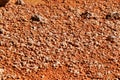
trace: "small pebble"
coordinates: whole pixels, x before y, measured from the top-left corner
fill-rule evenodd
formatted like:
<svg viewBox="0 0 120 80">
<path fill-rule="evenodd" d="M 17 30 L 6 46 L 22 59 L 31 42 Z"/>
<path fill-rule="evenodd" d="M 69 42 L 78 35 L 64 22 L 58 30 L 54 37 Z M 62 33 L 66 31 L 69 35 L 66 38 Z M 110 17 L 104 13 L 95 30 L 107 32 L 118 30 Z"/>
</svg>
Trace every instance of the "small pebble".
<svg viewBox="0 0 120 80">
<path fill-rule="evenodd" d="M 112 16 L 114 19 L 120 19 L 120 14 L 118 13 L 113 13 Z"/>
<path fill-rule="evenodd" d="M 5 69 L 0 68 L 0 75 L 3 74 L 4 70 Z"/>
<path fill-rule="evenodd" d="M 112 19 L 111 14 L 107 14 L 106 17 L 106 19 L 111 19 L 111 17 Z"/>
<path fill-rule="evenodd" d="M 115 42 L 115 38 L 117 37 L 114 36 L 108 36 L 106 39 L 106 40 L 111 42 L 111 43 Z"/>
<path fill-rule="evenodd" d="M 3 34 L 3 30 L 1 28 L 0 30 L 0 34 Z"/>
<path fill-rule="evenodd" d="M 24 5 L 26 3 L 22 0 L 17 0 L 16 4 L 19 5 Z"/>
<path fill-rule="evenodd" d="M 40 16 L 37 14 L 36 14 L 32 16 L 31 19 L 33 21 L 40 21 Z"/>
<path fill-rule="evenodd" d="M 85 12 L 80 15 L 80 16 L 85 19 L 90 19 L 91 15 L 89 12 Z"/>
<path fill-rule="evenodd" d="M 106 19 L 112 19 L 116 20 L 120 19 L 120 14 L 118 13 L 109 13 L 106 15 Z"/>
</svg>

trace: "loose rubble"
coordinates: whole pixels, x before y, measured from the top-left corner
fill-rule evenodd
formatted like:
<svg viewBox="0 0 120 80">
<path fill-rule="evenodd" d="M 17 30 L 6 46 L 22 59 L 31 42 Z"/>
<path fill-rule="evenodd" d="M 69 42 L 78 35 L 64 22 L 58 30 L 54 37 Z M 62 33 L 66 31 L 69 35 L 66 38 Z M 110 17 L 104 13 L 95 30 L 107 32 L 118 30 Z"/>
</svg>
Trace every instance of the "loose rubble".
<svg viewBox="0 0 120 80">
<path fill-rule="evenodd" d="M 120 6 L 117 0 L 104 1 L 100 0 L 65 0 L 63 1 L 59 0 L 23 0 L 26 2 L 22 2 L 22 0 L 18 0 L 17 5 L 11 1 L 7 3 L 4 7 L 0 7 L 0 80 L 115 80 L 113 79 L 119 80 L 120 78 L 120 29 L 119 10 Z M 35 1 L 39 1 L 39 4 L 34 5 Z"/>
</svg>

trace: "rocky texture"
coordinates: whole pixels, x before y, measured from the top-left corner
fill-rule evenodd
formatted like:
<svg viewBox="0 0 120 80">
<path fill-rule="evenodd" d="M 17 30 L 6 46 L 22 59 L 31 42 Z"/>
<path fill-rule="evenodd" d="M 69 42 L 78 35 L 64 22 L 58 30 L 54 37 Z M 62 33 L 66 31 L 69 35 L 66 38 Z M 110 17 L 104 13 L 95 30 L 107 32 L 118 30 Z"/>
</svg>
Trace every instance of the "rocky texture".
<svg viewBox="0 0 120 80">
<path fill-rule="evenodd" d="M 119 20 L 120 9 L 119 0 L 42 0 L 42 3 L 36 4 L 38 5 L 28 4 L 26 0 L 25 1 L 25 5 L 16 5 L 11 2 L 4 7 L 0 7 L 0 79 L 3 80 L 119 80 L 120 78 L 120 18 Z M 37 3 L 33 0 L 30 0 L 29 3 L 33 2 Z"/>
</svg>

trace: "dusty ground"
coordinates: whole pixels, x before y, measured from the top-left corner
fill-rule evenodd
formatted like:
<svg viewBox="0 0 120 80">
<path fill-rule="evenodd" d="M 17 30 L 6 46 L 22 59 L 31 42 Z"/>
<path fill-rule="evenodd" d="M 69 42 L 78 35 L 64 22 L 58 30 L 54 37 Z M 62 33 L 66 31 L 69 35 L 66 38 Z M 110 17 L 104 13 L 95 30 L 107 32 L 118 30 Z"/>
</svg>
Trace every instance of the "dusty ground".
<svg viewBox="0 0 120 80">
<path fill-rule="evenodd" d="M 24 5 L 18 5 L 14 4 L 14 0 L 8 3 L 5 7 L 0 7 L 0 80 L 120 80 L 120 0 L 43 0 L 39 1 L 31 0 L 26 0 Z"/>
</svg>

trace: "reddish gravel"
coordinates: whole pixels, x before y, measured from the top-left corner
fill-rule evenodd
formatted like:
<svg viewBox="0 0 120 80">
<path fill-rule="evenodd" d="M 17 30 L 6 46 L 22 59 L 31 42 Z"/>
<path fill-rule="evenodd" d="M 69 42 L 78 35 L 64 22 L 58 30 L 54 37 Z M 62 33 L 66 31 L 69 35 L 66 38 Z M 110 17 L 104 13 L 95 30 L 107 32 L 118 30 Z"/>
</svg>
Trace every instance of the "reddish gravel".
<svg viewBox="0 0 120 80">
<path fill-rule="evenodd" d="M 0 7 L 0 80 L 120 80 L 120 0 L 39 0 L 25 0 L 25 5 L 20 5 L 14 4 L 15 0 L 8 2 L 5 7 Z"/>
</svg>

